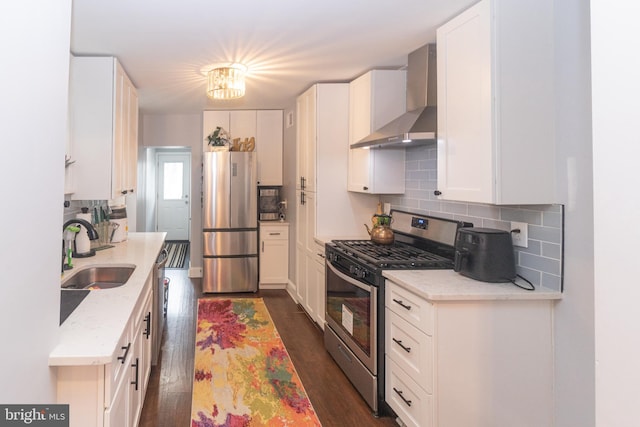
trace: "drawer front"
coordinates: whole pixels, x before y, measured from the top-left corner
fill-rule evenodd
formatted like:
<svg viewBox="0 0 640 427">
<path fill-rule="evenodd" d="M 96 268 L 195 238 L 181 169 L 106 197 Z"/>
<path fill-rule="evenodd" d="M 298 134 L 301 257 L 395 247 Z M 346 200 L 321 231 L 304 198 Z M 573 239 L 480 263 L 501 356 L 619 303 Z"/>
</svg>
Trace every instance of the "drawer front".
<svg viewBox="0 0 640 427">
<path fill-rule="evenodd" d="M 434 313 L 434 309 L 432 304 L 420 297 L 392 282 L 388 280 L 386 282 L 386 306 L 405 320 L 428 335 L 433 336 Z"/>
<path fill-rule="evenodd" d="M 260 228 L 261 238 L 264 240 L 288 240 L 288 227 L 284 226 L 261 226 Z"/>
<path fill-rule="evenodd" d="M 132 330 L 137 330 L 141 322 L 145 322 L 147 314 L 145 311 L 147 302 L 151 297 L 151 288 L 152 274 L 147 279 L 145 286 L 147 287 L 141 299 L 143 302 L 139 304 L 136 308 L 133 313 L 133 326 Z"/>
<path fill-rule="evenodd" d="M 109 407 L 116 389 L 117 384 L 120 382 L 121 377 L 129 372 L 129 368 L 131 356 L 134 350 L 132 341 L 133 335 L 132 326 L 133 322 L 129 321 L 120 339 L 112 357 L 112 362 L 105 367 L 105 407 Z"/>
<path fill-rule="evenodd" d="M 387 371 L 385 383 L 385 400 L 406 426 L 415 427 L 429 427 L 433 426 L 433 397 L 422 389 L 391 359 L 387 355 L 386 360 Z"/>
<path fill-rule="evenodd" d="M 325 249 L 324 245 L 319 244 L 315 241 L 314 248 L 314 259 L 318 262 L 324 265 L 326 257 L 325 254 Z"/>
<path fill-rule="evenodd" d="M 429 393 L 433 394 L 433 338 L 420 331 L 392 311 L 387 309 L 386 314 L 386 352 L 389 356 L 395 362 L 416 381 L 419 386 Z"/>
</svg>

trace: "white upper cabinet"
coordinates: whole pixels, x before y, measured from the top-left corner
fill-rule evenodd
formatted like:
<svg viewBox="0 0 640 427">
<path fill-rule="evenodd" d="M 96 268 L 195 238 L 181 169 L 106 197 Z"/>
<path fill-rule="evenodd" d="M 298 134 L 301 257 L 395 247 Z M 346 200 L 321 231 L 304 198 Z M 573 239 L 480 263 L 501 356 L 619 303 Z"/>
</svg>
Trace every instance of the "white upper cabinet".
<svg viewBox="0 0 640 427">
<path fill-rule="evenodd" d="M 406 70 L 372 70 L 351 82 L 349 86 L 349 144 L 356 143 L 406 111 Z M 349 149 L 348 168 L 348 191 L 375 194 L 403 194 L 405 189 L 405 148 L 380 149 L 372 148 Z"/>
<path fill-rule="evenodd" d="M 494 204 L 548 204 L 557 202 L 555 188 L 555 164 L 553 75 L 554 61 L 553 38 L 553 0 L 526 0 L 515 2 L 504 0 L 483 0 L 437 29 L 438 163 L 438 192 L 441 199 Z"/>
<path fill-rule="evenodd" d="M 259 185 L 283 185 L 283 110 L 257 110 L 257 123 L 256 146 L 258 153 L 258 167 L 257 172 Z"/>
<path fill-rule="evenodd" d="M 298 97 L 296 102 L 297 108 L 297 136 L 296 189 L 304 191 L 316 191 L 316 155 L 317 137 L 316 133 L 317 129 L 317 110 L 318 86 L 314 85 Z"/>
<path fill-rule="evenodd" d="M 206 136 L 210 134 L 219 126 L 226 130 L 230 134 L 232 139 L 238 139 L 242 145 L 253 138 L 255 145 L 253 151 L 257 152 L 257 165 L 258 185 L 282 185 L 283 181 L 283 110 L 211 110 L 203 112 L 203 150 L 208 150 Z"/>
<path fill-rule="evenodd" d="M 70 102 L 70 130 L 73 147 L 74 186 L 73 199 L 82 200 L 98 199 L 103 200 L 110 200 L 135 191 L 137 175 L 137 161 L 138 105 L 136 89 L 120 64 L 115 57 L 71 57 Z"/>
</svg>

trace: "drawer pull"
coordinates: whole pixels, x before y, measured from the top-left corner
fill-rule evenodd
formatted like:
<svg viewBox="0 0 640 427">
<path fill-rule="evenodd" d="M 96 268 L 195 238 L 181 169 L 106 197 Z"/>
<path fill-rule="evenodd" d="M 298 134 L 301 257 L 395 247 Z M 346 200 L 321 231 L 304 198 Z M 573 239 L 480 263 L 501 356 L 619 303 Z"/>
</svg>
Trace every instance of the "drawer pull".
<svg viewBox="0 0 640 427">
<path fill-rule="evenodd" d="M 411 407 L 412 401 L 407 399 L 403 396 L 403 392 L 393 387 L 394 392 L 396 392 L 400 398 L 404 401 L 407 406 Z"/>
<path fill-rule="evenodd" d="M 278 232 L 270 232 L 269 235 L 272 236 L 278 236 L 282 233 Z"/>
<path fill-rule="evenodd" d="M 118 357 L 117 360 L 120 360 L 122 365 L 123 363 L 124 365 L 125 360 L 130 349 L 131 343 L 130 343 L 126 346 L 121 347 L 122 350 L 126 350 L 125 351 L 123 355 Z"/>
<path fill-rule="evenodd" d="M 392 338 L 394 342 L 398 345 L 405 351 L 408 353 L 410 353 L 411 349 L 410 347 L 407 347 L 402 344 L 402 341 L 394 338 Z"/>
<path fill-rule="evenodd" d="M 135 368 L 135 380 L 130 382 L 130 384 L 135 386 L 135 390 L 138 391 L 139 383 L 139 358 L 136 358 L 136 360 L 135 364 L 132 364 L 132 367 Z"/>
<path fill-rule="evenodd" d="M 407 310 L 411 310 L 411 306 L 404 304 L 403 300 L 393 299 L 393 301 L 400 305 L 402 307 L 406 309 Z"/>
<path fill-rule="evenodd" d="M 146 339 L 149 339 L 151 332 L 151 312 L 147 312 L 149 313 L 145 316 L 146 329 L 143 331 L 143 335 L 144 335 Z"/>
</svg>

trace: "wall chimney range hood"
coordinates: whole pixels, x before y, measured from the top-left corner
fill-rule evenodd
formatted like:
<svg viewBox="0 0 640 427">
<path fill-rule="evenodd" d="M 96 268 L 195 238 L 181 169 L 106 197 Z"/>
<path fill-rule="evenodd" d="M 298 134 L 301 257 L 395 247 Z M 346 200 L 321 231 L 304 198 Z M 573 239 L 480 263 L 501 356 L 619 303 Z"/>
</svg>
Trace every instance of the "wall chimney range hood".
<svg viewBox="0 0 640 427">
<path fill-rule="evenodd" d="M 408 54 L 407 77 L 407 112 L 382 127 L 363 139 L 351 145 L 350 148 L 393 148 L 428 144 L 436 141 L 437 122 L 436 93 L 437 76 L 436 57 L 436 44 L 428 44 Z"/>
</svg>

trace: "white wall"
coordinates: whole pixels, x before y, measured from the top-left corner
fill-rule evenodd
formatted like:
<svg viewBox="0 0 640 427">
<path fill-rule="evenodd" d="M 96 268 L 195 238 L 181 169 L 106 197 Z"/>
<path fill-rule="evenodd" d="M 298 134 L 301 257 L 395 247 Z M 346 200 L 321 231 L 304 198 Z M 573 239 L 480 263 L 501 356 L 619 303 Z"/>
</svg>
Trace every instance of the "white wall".
<svg viewBox="0 0 640 427">
<path fill-rule="evenodd" d="M 556 140 L 558 148 L 557 175 L 559 179 L 559 192 L 565 207 L 564 244 L 564 299 L 557 304 L 555 312 L 555 329 L 556 427 L 595 426 L 594 318 L 593 266 L 593 244 L 591 122 L 590 81 L 589 4 L 581 0 L 564 0 L 556 3 L 555 49 L 556 103 Z"/>
<path fill-rule="evenodd" d="M 612 426 L 621 427 L 640 425 L 640 311 L 638 307 L 640 292 L 638 273 L 638 243 L 640 239 L 640 228 L 637 224 L 640 217 L 640 176 L 638 162 L 640 155 L 640 141 L 638 129 L 640 110 L 638 103 L 640 96 L 640 30 L 638 23 L 640 3 L 629 0 L 591 0 L 593 137 L 594 257 L 595 285 L 596 425 L 604 427 Z"/>
<path fill-rule="evenodd" d="M 154 114 L 142 115 L 142 131 L 140 139 L 142 147 L 191 147 L 191 163 L 191 196 L 192 200 L 191 207 L 190 254 L 190 276 L 198 276 L 195 271 L 202 268 L 202 238 L 201 233 L 202 227 L 200 198 L 201 194 L 201 169 L 203 145 L 202 126 L 202 114 Z M 138 205 L 145 204 L 142 200 Z"/>
<path fill-rule="evenodd" d="M 0 130 L 2 149 L 0 160 L 0 178 L 3 203 L 0 218 L 2 224 L 0 300 L 0 337 L 2 348 L 0 352 L 0 402 L 7 404 L 55 403 L 55 370 L 48 367 L 48 356 L 56 344 L 58 337 L 64 179 L 64 153 L 67 134 L 67 117 L 71 0 L 25 0 L 0 2 L 0 50 L 3 64 L 0 68 Z"/>
</svg>

